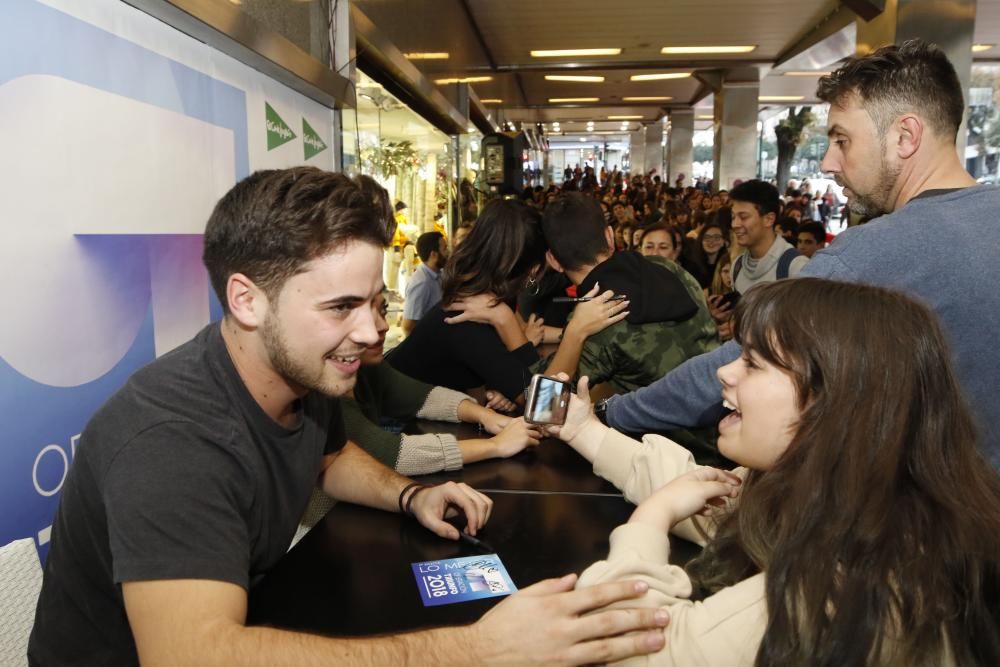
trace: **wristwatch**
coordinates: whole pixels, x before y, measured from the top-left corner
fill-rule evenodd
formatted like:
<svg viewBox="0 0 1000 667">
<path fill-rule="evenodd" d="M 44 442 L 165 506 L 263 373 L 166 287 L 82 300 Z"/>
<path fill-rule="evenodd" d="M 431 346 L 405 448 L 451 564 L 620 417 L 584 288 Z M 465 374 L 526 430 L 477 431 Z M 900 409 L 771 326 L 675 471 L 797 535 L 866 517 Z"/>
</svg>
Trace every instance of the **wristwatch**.
<svg viewBox="0 0 1000 667">
<path fill-rule="evenodd" d="M 610 398 L 604 398 L 597 401 L 594 405 L 594 413 L 601 423 L 608 426 L 607 417 L 607 412 Z"/>
</svg>

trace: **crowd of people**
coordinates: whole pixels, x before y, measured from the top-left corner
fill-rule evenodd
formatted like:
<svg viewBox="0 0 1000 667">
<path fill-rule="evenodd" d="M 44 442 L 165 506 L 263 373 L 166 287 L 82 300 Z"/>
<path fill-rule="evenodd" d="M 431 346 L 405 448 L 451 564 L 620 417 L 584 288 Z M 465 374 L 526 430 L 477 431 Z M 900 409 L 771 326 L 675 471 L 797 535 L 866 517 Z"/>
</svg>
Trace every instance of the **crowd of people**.
<svg viewBox="0 0 1000 667">
<path fill-rule="evenodd" d="M 830 104 L 829 147 L 822 166 L 848 189 L 851 212 L 873 222 L 845 230 L 829 246 L 823 224 L 836 202 L 814 194 L 781 193 L 770 183 L 751 179 L 719 192 L 665 186 L 658 178 L 583 170 L 559 186 L 490 201 L 450 244 L 436 231 L 415 243 L 425 269 L 408 284 L 405 341 L 383 359 L 387 309 L 383 259 L 395 226 L 387 194 L 376 182 L 304 167 L 258 172 L 237 184 L 217 205 L 206 228 L 204 261 L 226 316 L 135 375 L 89 422 L 64 486 L 29 651 L 32 664 L 407 664 L 587 664 L 641 657 L 649 665 L 1000 665 L 1000 403 L 994 399 L 1000 363 L 981 314 L 1000 311 L 1000 296 L 981 276 L 996 256 L 994 215 L 1000 202 L 999 188 L 976 184 L 959 162 L 954 143 L 964 110 L 959 77 L 940 49 L 911 41 L 854 59 L 819 81 L 818 97 Z M 610 554 L 582 573 L 525 587 L 471 625 L 374 638 L 329 638 L 245 625 L 249 582 L 271 569 L 289 546 L 317 480 L 324 496 L 409 515 L 443 538 L 459 539 L 458 529 L 443 520 L 449 507 L 461 508 L 472 536 L 490 520 L 492 499 L 464 484 L 423 485 L 405 477 L 523 451 L 545 435 L 563 439 L 638 507 L 610 536 Z M 564 425 L 540 427 L 513 416 L 535 371 L 577 382 Z M 479 422 L 492 436 L 471 440 L 384 432 L 382 417 Z M 670 564 L 669 532 L 705 547 L 684 569 Z M 590 383 L 604 384 L 613 395 L 592 402 Z"/>
</svg>

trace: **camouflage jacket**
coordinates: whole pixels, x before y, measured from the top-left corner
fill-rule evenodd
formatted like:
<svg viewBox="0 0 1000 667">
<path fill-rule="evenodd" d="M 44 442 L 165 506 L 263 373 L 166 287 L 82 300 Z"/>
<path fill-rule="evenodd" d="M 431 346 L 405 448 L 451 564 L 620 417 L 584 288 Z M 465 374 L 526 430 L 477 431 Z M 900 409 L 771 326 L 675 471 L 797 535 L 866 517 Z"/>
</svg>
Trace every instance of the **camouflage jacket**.
<svg viewBox="0 0 1000 667">
<path fill-rule="evenodd" d="M 577 376 L 588 375 L 591 386 L 610 381 L 616 393 L 630 392 L 650 384 L 691 357 L 707 352 L 719 346 L 716 326 L 710 315 L 704 293 L 695 279 L 674 261 L 658 257 L 650 257 L 643 260 L 665 267 L 680 280 L 689 297 L 697 304 L 697 312 L 690 318 L 680 321 L 634 323 L 626 319 L 588 338 L 582 351 Z M 636 307 L 636 295 L 626 287 L 620 287 L 600 278 L 601 287 L 629 294 L 631 301 L 630 310 Z M 646 298 L 658 298 L 656 291 L 640 290 Z"/>
</svg>

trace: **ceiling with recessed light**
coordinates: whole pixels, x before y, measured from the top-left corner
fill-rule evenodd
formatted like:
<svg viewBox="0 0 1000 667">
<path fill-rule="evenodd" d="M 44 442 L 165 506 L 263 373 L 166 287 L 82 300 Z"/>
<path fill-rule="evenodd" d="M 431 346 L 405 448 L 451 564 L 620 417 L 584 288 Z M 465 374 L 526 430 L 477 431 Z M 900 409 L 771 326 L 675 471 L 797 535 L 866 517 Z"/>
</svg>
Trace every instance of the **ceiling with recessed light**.
<svg viewBox="0 0 1000 667">
<path fill-rule="evenodd" d="M 399 50 L 410 55 L 410 62 L 433 81 L 467 80 L 480 99 L 506 119 L 524 122 L 562 122 L 562 132 L 583 131 L 587 121 L 595 121 L 595 131 L 621 130 L 621 122 L 608 116 L 639 116 L 628 120 L 632 127 L 660 119 L 668 109 L 695 107 L 697 128 L 711 125 L 712 97 L 702 78 L 736 67 L 757 68 L 761 77 L 762 106 L 815 102 L 816 70 L 792 77 L 773 68 L 776 62 L 826 19 L 842 9 L 840 0 L 633 0 L 625 4 L 597 0 L 576 0 L 571 3 L 528 0 L 353 0 L 356 5 Z M 1000 0 L 978 0 L 974 41 L 991 45 L 1000 43 Z M 664 53 L 674 47 L 707 47 L 745 47 L 740 53 Z M 611 49 L 603 54 L 533 56 L 531 51 L 552 50 Z M 975 54 L 977 60 L 1000 58 L 1000 47 L 991 47 Z M 584 77 L 588 80 L 570 80 L 566 77 Z"/>
</svg>

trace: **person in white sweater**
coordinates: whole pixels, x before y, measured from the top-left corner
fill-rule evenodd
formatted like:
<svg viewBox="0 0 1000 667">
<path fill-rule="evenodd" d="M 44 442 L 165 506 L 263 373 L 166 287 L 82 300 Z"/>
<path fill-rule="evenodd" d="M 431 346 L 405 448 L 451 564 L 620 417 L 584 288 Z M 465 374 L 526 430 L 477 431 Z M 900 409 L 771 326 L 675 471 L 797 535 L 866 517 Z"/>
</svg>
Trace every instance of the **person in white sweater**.
<svg viewBox="0 0 1000 667">
<path fill-rule="evenodd" d="M 595 472 L 615 484 L 637 508 L 628 522 L 611 533 L 609 556 L 583 572 L 577 587 L 637 577 L 648 582 L 647 605 L 667 608 L 671 618 L 665 648 L 629 664 L 670 665 L 1000 665 L 1000 479 L 976 448 L 974 423 L 960 393 L 939 324 L 925 306 L 900 293 L 880 288 L 809 278 L 765 284 L 749 292 L 737 309 L 735 331 L 744 355 L 718 371 L 725 405 L 733 411 L 720 421 L 719 451 L 744 467 L 729 472 L 696 465 L 687 451 L 663 437 L 648 435 L 639 443 L 603 425 L 593 413 L 583 377 L 564 425 L 548 429 L 593 462 Z M 668 530 L 706 547 L 685 569 L 670 564 Z"/>
</svg>

